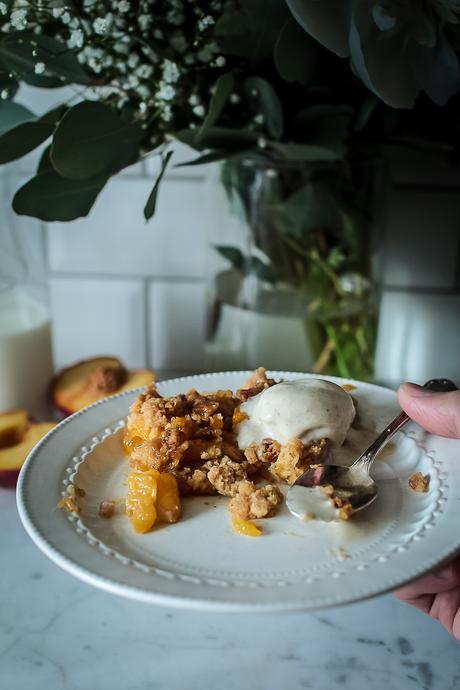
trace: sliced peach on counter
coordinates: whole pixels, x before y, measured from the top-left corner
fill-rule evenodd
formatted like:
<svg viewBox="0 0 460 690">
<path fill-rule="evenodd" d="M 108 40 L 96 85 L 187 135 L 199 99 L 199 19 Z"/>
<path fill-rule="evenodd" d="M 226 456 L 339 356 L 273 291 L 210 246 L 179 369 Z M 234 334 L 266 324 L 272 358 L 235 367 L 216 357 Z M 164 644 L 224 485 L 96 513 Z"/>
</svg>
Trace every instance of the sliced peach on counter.
<svg viewBox="0 0 460 690">
<path fill-rule="evenodd" d="M 0 449 L 0 485 L 14 487 L 20 470 L 29 453 L 34 447 L 56 424 L 52 422 L 45 422 L 43 423 L 31 424 L 25 433 L 21 441 L 14 445 Z"/>
<path fill-rule="evenodd" d="M 27 412 L 24 410 L 12 410 L 0 414 L 0 449 L 18 444 L 23 438 L 30 424 Z"/>
<path fill-rule="evenodd" d="M 125 368 L 120 360 L 114 357 L 104 356 L 82 361 L 63 370 L 56 376 L 52 386 L 52 395 L 54 404 L 67 416 L 97 401 L 114 394 L 145 386 L 155 380 L 154 372 L 146 369 L 130 371 Z"/>
</svg>

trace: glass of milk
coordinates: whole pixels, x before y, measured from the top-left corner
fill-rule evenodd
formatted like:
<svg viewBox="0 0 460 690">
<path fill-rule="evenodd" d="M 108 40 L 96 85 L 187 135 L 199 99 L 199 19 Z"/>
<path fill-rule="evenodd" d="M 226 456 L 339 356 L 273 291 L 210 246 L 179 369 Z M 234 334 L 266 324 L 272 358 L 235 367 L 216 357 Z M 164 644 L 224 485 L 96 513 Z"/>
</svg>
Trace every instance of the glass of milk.
<svg viewBox="0 0 460 690">
<path fill-rule="evenodd" d="M 40 231 L 32 221 L 21 225 L 11 218 L 8 209 L 0 223 L 0 413 L 11 409 L 24 408 L 36 419 L 45 416 L 48 410 L 49 391 L 53 373 L 50 319 L 47 300 L 46 277 L 40 239 Z"/>
</svg>

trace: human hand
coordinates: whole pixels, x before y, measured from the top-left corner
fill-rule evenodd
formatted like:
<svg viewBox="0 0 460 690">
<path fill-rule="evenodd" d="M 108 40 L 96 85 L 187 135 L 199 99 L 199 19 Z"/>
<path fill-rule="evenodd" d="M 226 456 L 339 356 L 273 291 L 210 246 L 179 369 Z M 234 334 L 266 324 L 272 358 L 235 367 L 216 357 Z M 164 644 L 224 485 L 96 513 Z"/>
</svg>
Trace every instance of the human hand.
<svg viewBox="0 0 460 690">
<path fill-rule="evenodd" d="M 398 598 L 418 608 L 440 622 L 456 639 L 460 640 L 460 555 L 440 569 L 401 589 L 395 593 Z M 447 393 L 436 393 L 415 384 L 406 383 L 401 385 L 398 391 L 398 399 L 403 410 L 415 421 L 428 431 L 435 434 L 460 439 L 460 390 Z"/>
</svg>

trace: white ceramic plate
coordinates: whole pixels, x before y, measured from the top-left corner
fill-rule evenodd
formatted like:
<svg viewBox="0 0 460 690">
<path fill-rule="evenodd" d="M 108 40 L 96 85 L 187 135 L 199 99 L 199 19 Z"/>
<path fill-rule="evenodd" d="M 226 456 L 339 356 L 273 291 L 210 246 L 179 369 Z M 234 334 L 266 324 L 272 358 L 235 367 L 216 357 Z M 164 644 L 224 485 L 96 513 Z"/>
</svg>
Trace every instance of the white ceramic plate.
<svg viewBox="0 0 460 690">
<path fill-rule="evenodd" d="M 237 611 L 275 611 L 316 609 L 358 601 L 389 591 L 419 576 L 460 550 L 460 477 L 460 442 L 427 435 L 415 425 L 396 437 L 391 451 L 375 465 L 374 477 L 379 481 L 379 497 L 372 506 L 346 523 L 304 523 L 291 516 L 285 507 L 273 519 L 260 521 L 264 536 L 249 539 L 233 532 L 226 506 L 227 498 L 185 498 L 183 519 L 174 525 L 162 526 L 145 535 L 134 535 L 124 514 L 105 521 L 97 515 L 99 503 L 106 498 L 118 498 L 126 493 L 127 460 L 123 454 L 120 440 L 127 411 L 138 390 L 110 397 L 71 416 L 56 427 L 33 450 L 20 473 L 17 494 L 19 512 L 25 528 L 38 547 L 59 566 L 88 583 L 114 593 L 150 603 L 199 609 Z M 398 411 L 394 392 L 370 384 L 358 383 L 354 394 L 364 426 L 381 429 Z M 250 372 L 233 372 L 181 378 L 159 383 L 159 391 L 167 396 L 193 388 L 204 391 L 239 387 Z M 72 480 L 86 491 L 78 517 L 55 508 Z M 407 477 L 418 469 L 431 477 L 429 493 L 414 493 L 407 485 Z M 301 378 L 307 375 L 285 372 L 271 372 L 277 378 Z"/>
</svg>

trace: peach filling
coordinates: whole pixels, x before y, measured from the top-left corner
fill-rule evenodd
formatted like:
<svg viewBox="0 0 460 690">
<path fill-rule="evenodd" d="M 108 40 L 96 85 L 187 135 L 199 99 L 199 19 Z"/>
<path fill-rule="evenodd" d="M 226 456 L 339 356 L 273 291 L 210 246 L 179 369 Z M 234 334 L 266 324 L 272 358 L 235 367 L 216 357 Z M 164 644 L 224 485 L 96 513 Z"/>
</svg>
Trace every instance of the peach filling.
<svg viewBox="0 0 460 690">
<path fill-rule="evenodd" d="M 126 501 L 126 512 L 135 532 L 144 533 L 152 529 L 156 521 L 171 523 L 175 522 L 179 519 L 181 512 L 181 506 L 177 482 L 174 476 L 167 473 L 161 473 L 157 470 L 152 469 L 142 472 L 131 472 L 128 477 L 128 493 Z"/>
<path fill-rule="evenodd" d="M 233 516 L 232 519 L 232 525 L 235 531 L 240 534 L 245 536 L 252 537 L 259 537 L 262 533 L 261 529 L 257 527 L 254 523 L 248 520 Z"/>
</svg>

